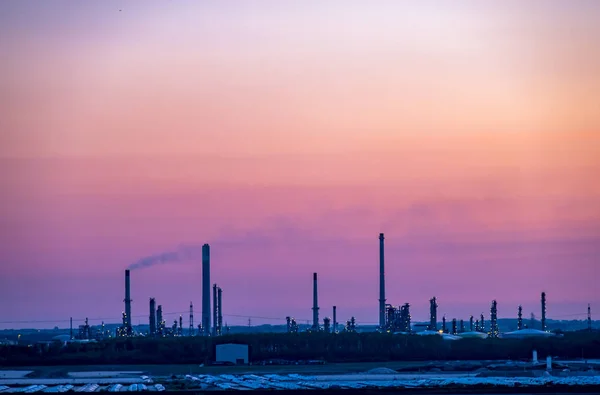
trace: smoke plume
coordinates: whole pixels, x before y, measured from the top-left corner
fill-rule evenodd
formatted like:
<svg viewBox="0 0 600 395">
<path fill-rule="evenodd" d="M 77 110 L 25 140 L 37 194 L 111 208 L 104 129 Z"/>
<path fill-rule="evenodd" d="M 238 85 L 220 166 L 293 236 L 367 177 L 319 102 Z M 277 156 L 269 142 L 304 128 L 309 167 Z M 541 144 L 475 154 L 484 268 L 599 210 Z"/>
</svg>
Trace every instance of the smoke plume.
<svg viewBox="0 0 600 395">
<path fill-rule="evenodd" d="M 181 245 L 177 250 L 164 252 L 157 254 L 141 258 L 137 261 L 129 265 L 128 269 L 132 270 L 150 267 L 155 265 L 162 264 L 186 261 L 187 260 L 199 259 L 201 256 L 202 247 L 199 245 Z"/>
</svg>

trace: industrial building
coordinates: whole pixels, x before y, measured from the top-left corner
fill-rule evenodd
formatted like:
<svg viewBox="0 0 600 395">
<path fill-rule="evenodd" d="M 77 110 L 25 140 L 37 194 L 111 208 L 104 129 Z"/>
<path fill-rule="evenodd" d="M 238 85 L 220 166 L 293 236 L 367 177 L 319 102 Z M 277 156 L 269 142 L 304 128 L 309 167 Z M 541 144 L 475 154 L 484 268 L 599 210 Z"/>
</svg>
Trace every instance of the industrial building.
<svg viewBox="0 0 600 395">
<path fill-rule="evenodd" d="M 205 243 L 202 247 L 202 259 L 201 320 L 196 329 L 194 325 L 194 311 L 193 302 L 189 303 L 189 330 L 184 332 L 182 315 L 169 326 L 165 322 L 161 305 L 157 306 L 155 298 L 150 298 L 149 303 L 148 330 L 135 335 L 148 335 L 157 337 L 193 335 L 219 336 L 228 330 L 223 328 L 223 309 L 222 305 L 223 291 L 216 283 L 211 283 L 210 245 Z M 472 337 L 484 338 L 488 337 L 535 336 L 537 332 L 523 332 L 527 330 L 533 330 L 536 323 L 533 312 L 530 328 L 524 324 L 522 306 L 518 307 L 517 331 L 501 334 L 498 324 L 497 300 L 491 301 L 489 330 L 487 330 L 483 313 L 477 321 L 470 315 L 467 331 L 464 319 L 452 318 L 450 322 L 443 315 L 440 330 L 438 320 L 438 300 L 435 296 L 429 300 L 429 323 L 416 324 L 415 328 L 427 326 L 427 330 L 419 334 L 431 334 L 440 333 L 461 338 Z M 386 303 L 385 262 L 385 233 L 379 233 L 379 287 L 377 332 L 414 334 L 409 302 L 396 306 Z M 322 331 L 326 333 L 338 333 L 337 306 L 333 306 L 333 316 L 323 318 L 323 323 L 319 322 L 318 277 L 317 273 L 313 273 L 313 283 L 312 324 L 306 319 L 307 331 Z M 125 288 L 124 309 L 122 313 L 122 323 L 116 331 L 116 336 L 133 336 L 132 319 L 131 274 L 129 268 L 125 273 Z M 86 322 L 72 338 L 86 339 L 93 338 L 96 332 Z M 541 296 L 541 332 L 547 332 L 546 313 L 546 293 L 542 291 Z M 287 333 L 297 333 L 300 327 L 294 318 L 286 317 Z M 357 332 L 357 321 L 352 317 L 341 330 L 348 332 Z M 588 304 L 587 328 L 591 331 L 591 308 Z"/>
<path fill-rule="evenodd" d="M 233 344 L 222 344 L 216 345 L 215 354 L 215 361 L 219 363 L 232 363 L 238 365 L 248 364 L 249 360 L 249 346 L 245 344 Z"/>
</svg>

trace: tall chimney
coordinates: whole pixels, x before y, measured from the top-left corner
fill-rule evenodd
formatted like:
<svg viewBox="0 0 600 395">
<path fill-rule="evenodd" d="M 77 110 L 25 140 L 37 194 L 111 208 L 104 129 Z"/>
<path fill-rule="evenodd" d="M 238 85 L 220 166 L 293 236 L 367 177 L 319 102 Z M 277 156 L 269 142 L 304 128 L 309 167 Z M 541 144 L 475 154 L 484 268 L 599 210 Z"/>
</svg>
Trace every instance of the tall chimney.
<svg viewBox="0 0 600 395">
<path fill-rule="evenodd" d="M 212 330 L 213 336 L 217 336 L 218 326 L 218 316 L 217 311 L 218 307 L 217 298 L 217 284 L 213 284 L 213 332 Z"/>
<path fill-rule="evenodd" d="M 517 328 L 518 330 L 522 330 L 523 328 L 522 311 L 522 307 L 520 304 L 518 307 L 518 315 Z"/>
<path fill-rule="evenodd" d="M 592 325 L 591 310 L 591 306 L 592 305 L 588 304 L 587 315 L 587 323 L 588 331 L 592 332 Z"/>
<path fill-rule="evenodd" d="M 333 333 L 337 333 L 337 307 L 335 306 L 333 306 Z"/>
<path fill-rule="evenodd" d="M 132 330 L 131 323 L 131 306 L 130 283 L 130 270 L 125 270 L 125 313 L 126 317 L 125 324 L 125 328 L 127 335 L 131 335 Z"/>
<path fill-rule="evenodd" d="M 380 232 L 379 237 L 379 245 L 380 275 L 380 286 L 379 309 L 379 329 L 382 330 L 385 328 L 385 305 L 386 301 L 385 296 L 385 283 L 384 260 L 384 234 Z"/>
<path fill-rule="evenodd" d="M 541 297 L 541 310 L 542 308 L 541 317 L 541 321 L 542 331 L 546 331 L 547 327 L 546 326 L 546 293 L 544 292 L 542 292 Z"/>
<path fill-rule="evenodd" d="M 222 317 L 223 319 L 222 312 L 222 289 L 219 287 L 217 290 L 217 294 L 218 314 L 217 318 L 218 322 L 218 334 L 221 335 L 222 333 Z"/>
<path fill-rule="evenodd" d="M 156 307 L 155 298 L 150 298 L 149 303 L 150 312 L 149 317 L 149 325 L 150 335 L 154 336 L 155 334 L 156 336 Z"/>
<path fill-rule="evenodd" d="M 210 289 L 210 247 L 207 243 L 202 246 L 202 327 L 204 330 L 204 335 L 209 337 L 211 329 L 211 320 L 210 316 L 211 312 Z"/>
<path fill-rule="evenodd" d="M 319 327 L 319 323 L 318 312 L 319 309 L 318 304 L 318 294 L 317 277 L 317 273 L 313 273 L 313 309 L 312 307 L 313 313 L 313 324 L 312 329 L 316 331 L 318 331 Z"/>
</svg>

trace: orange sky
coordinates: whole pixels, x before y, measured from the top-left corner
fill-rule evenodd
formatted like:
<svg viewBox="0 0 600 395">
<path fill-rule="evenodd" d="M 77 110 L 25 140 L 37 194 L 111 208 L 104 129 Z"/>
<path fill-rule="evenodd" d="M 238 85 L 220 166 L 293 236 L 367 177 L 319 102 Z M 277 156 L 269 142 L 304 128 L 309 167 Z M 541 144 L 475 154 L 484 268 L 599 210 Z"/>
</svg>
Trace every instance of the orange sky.
<svg viewBox="0 0 600 395">
<path fill-rule="evenodd" d="M 83 283 L 96 275 L 116 276 L 109 287 L 120 293 L 122 269 L 133 260 L 187 242 L 221 241 L 226 233 L 235 232 L 240 241 L 223 264 L 240 269 L 239 257 L 252 256 L 251 237 L 242 243 L 246 231 L 258 232 L 270 241 L 271 258 L 251 261 L 257 272 L 277 270 L 277 262 L 297 253 L 296 275 L 317 269 L 301 266 L 300 253 L 276 237 L 286 229 L 318 251 L 321 237 L 335 237 L 339 251 L 323 264 L 323 273 L 333 275 L 345 261 L 357 270 L 343 275 L 349 285 L 369 277 L 364 296 L 344 295 L 369 322 L 375 320 L 377 275 L 364 260 L 381 230 L 410 250 L 409 267 L 416 279 L 428 273 L 424 265 L 443 258 L 472 270 L 483 255 L 509 265 L 499 281 L 505 285 L 522 265 L 511 261 L 513 250 L 532 260 L 529 274 L 544 268 L 550 272 L 540 284 L 559 299 L 582 304 L 597 298 L 590 279 L 577 286 L 564 283 L 597 272 L 595 241 L 600 242 L 600 77 L 600 7 L 596 1 L 421 2 L 414 4 L 383 0 L 377 7 L 356 1 L 216 2 L 172 1 L 125 2 L 116 0 L 91 3 L 6 1 L 0 5 L 0 45 L 7 55 L 0 64 L 0 186 L 3 192 L 0 264 L 0 278 L 20 281 L 28 273 L 71 275 Z M 10 299 L 13 319 L 43 313 L 28 310 L 17 301 L 18 289 L 1 286 L 0 305 Z M 239 303 L 249 293 L 258 301 L 267 285 L 257 278 L 256 288 L 239 288 L 242 280 L 222 279 L 237 284 L 229 298 Z M 434 289 L 462 314 L 460 294 L 440 276 Z M 399 302 L 425 303 L 431 290 L 396 295 Z M 103 314 L 119 313 L 121 295 L 99 307 Z M 169 303 L 182 305 L 199 296 L 190 291 L 182 300 L 164 294 Z M 459 249 L 433 248 L 441 239 L 461 244 Z M 538 288 L 513 297 L 536 301 Z M 494 295 L 480 288 L 483 310 Z M 433 258 L 418 249 L 432 242 Z M 65 308 L 86 315 L 83 303 Z M 141 287 L 140 301 L 149 296 L 150 287 Z M 351 255 L 353 239 L 363 251 Z M 484 281 L 475 271 L 469 282 Z M 55 308 L 48 320 L 65 313 Z"/>
</svg>

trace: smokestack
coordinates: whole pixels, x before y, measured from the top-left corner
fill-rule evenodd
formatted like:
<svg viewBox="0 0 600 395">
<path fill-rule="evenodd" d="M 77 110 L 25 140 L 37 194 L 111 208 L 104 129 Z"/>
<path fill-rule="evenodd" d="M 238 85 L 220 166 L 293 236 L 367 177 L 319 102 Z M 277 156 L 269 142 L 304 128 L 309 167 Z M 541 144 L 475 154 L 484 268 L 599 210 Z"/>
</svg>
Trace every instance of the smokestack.
<svg viewBox="0 0 600 395">
<path fill-rule="evenodd" d="M 126 317 L 125 324 L 125 328 L 127 335 L 131 335 L 132 330 L 131 325 L 131 306 L 130 283 L 130 270 L 125 270 L 125 313 Z"/>
<path fill-rule="evenodd" d="M 333 333 L 337 333 L 337 310 L 336 312 L 337 308 L 336 306 L 333 306 Z"/>
<path fill-rule="evenodd" d="M 317 273 L 313 273 L 313 326 L 313 330 L 318 331 L 319 327 L 319 323 L 318 312 L 319 309 L 318 304 L 318 292 L 317 277 Z"/>
<path fill-rule="evenodd" d="M 546 331 L 547 327 L 546 326 L 546 293 L 544 292 L 542 292 L 541 297 L 541 307 L 542 311 L 541 320 L 542 331 Z"/>
<path fill-rule="evenodd" d="M 592 305 L 588 304 L 587 315 L 587 321 L 588 331 L 592 332 L 592 325 L 591 310 L 591 306 Z"/>
<path fill-rule="evenodd" d="M 70 319 L 70 340 L 73 340 L 73 320 L 71 316 Z M 588 307 L 588 313 L 589 311 L 589 305 Z"/>
<path fill-rule="evenodd" d="M 218 307 L 217 298 L 217 284 L 213 284 L 213 336 L 216 336 L 218 331 L 218 316 L 217 311 Z"/>
<path fill-rule="evenodd" d="M 217 320 L 218 318 L 218 334 L 221 335 L 222 333 L 222 289 L 219 287 L 217 291 L 217 295 L 218 313 Z"/>
<path fill-rule="evenodd" d="M 157 331 L 158 329 L 158 335 L 162 337 L 163 335 L 164 325 L 162 311 L 162 305 L 158 305 L 157 310 L 157 322 L 158 326 Z"/>
<path fill-rule="evenodd" d="M 385 306 L 386 302 L 385 295 L 385 285 L 384 262 L 384 234 L 380 232 L 379 237 L 379 243 L 380 277 L 380 286 L 379 309 L 379 329 L 383 331 L 385 327 Z"/>
<path fill-rule="evenodd" d="M 470 318 L 469 323 L 470 332 L 473 332 L 475 328 L 474 327 L 474 318 L 471 314 Z"/>
<path fill-rule="evenodd" d="M 155 334 L 156 336 L 156 307 L 155 300 L 154 298 L 150 298 L 149 303 L 150 312 L 149 319 L 149 325 L 150 335 L 154 336 Z"/>
<path fill-rule="evenodd" d="M 211 325 L 210 310 L 211 310 L 210 295 L 210 247 L 207 243 L 202 246 L 202 327 L 204 330 L 204 336 L 210 336 Z"/>
</svg>

